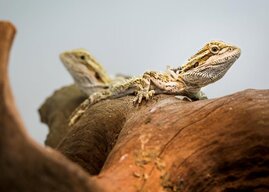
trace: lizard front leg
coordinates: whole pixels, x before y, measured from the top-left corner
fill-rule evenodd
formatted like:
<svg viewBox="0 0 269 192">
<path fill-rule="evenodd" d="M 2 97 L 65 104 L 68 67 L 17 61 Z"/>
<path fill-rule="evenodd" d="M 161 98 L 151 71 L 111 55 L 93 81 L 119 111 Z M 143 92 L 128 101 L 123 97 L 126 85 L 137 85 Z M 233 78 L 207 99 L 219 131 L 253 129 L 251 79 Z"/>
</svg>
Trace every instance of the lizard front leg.
<svg viewBox="0 0 269 192">
<path fill-rule="evenodd" d="M 176 78 L 173 77 L 169 75 L 156 72 L 146 72 L 145 74 L 144 72 L 143 78 L 148 79 L 151 83 L 152 87 L 155 87 L 156 91 L 157 89 L 159 93 L 174 94 L 182 94 L 186 89 L 185 90 L 186 85 L 180 79 Z"/>
<path fill-rule="evenodd" d="M 74 111 L 70 117 L 69 124 L 69 126 L 75 124 L 78 120 L 90 106 L 102 100 L 110 98 L 118 98 L 127 95 L 132 94 L 136 94 L 136 96 L 134 100 L 134 103 L 141 103 L 143 98 L 145 97 L 147 99 L 151 96 L 153 92 L 149 90 L 150 85 L 148 80 L 141 78 L 133 78 L 135 79 L 131 79 L 125 83 L 113 86 L 105 90 L 98 91 L 92 94 Z"/>
<path fill-rule="evenodd" d="M 192 94 L 191 99 L 196 100 L 203 100 L 208 99 L 208 98 L 204 92 L 202 91 L 200 91 L 194 94 Z"/>
<path fill-rule="evenodd" d="M 144 98 L 147 100 L 151 98 L 155 93 L 179 94 L 185 91 L 185 87 L 183 83 L 180 83 L 180 81 L 176 81 L 178 80 L 167 74 L 158 73 L 158 72 L 151 71 L 149 72 L 145 72 L 142 77 L 137 84 L 137 94 L 134 100 L 134 103 L 136 103 L 140 104 Z"/>
<path fill-rule="evenodd" d="M 140 104 L 144 98 L 147 100 L 148 100 L 155 94 L 155 90 L 150 90 L 151 84 L 151 83 L 150 79 L 148 79 L 143 77 L 138 79 L 137 79 L 134 85 L 136 90 L 135 89 L 136 96 L 133 101 L 135 105 L 136 103 L 139 104 Z"/>
<path fill-rule="evenodd" d="M 154 72 L 146 72 L 143 77 L 149 79 L 153 85 L 155 85 L 159 90 L 160 88 L 159 93 L 174 94 L 175 94 L 178 99 L 191 101 L 196 100 L 200 100 L 207 99 L 207 97 L 203 92 L 199 90 L 198 89 L 196 93 L 190 92 L 188 91 L 187 86 L 182 79 L 178 75 L 174 76 L 169 73 L 168 76 L 165 74 Z"/>
</svg>

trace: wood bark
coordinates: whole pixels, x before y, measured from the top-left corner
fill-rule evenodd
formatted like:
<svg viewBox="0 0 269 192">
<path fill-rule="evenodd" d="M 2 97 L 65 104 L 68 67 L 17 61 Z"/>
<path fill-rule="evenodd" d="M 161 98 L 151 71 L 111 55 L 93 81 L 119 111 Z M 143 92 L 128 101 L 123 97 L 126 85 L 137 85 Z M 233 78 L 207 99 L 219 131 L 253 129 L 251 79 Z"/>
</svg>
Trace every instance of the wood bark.
<svg viewBox="0 0 269 192">
<path fill-rule="evenodd" d="M 49 132 L 44 143 L 48 146 L 55 148 L 59 143 L 65 134 L 68 132 L 69 128 L 68 123 L 68 119 L 71 114 L 81 102 L 83 102 L 87 97 L 83 94 L 80 91 L 75 85 L 70 85 L 72 86 L 67 86 L 60 89 L 54 92 L 53 96 L 49 97 L 39 109 L 39 113 L 40 115 L 41 121 L 47 124 L 49 129 Z"/>
<path fill-rule="evenodd" d="M 15 28 L 10 22 L 0 21 L 0 133 L 0 173 L 0 191 L 17 191 L 68 191 L 98 191 L 98 189 L 88 176 L 80 167 L 66 159 L 63 155 L 49 148 L 42 147 L 32 140 L 27 134 L 19 114 L 18 113 L 15 106 L 9 83 L 8 74 L 8 63 L 9 53 L 15 33 Z"/>
<path fill-rule="evenodd" d="M 0 98 L 0 126 L 1 130 L 0 141 L 0 191 L 111 191 L 227 191 L 269 191 L 269 90 L 246 90 L 225 97 L 200 101 L 190 102 L 178 100 L 172 96 L 166 95 L 155 96 L 151 101 L 145 102 L 140 106 L 132 106 L 133 95 L 113 100 L 106 100 L 91 106 L 73 127 L 67 127 L 67 119 L 77 105 L 85 98 L 74 86 L 66 87 L 54 93 L 42 106 L 40 110 L 41 120 L 49 125 L 50 133 L 46 143 L 57 150 L 39 146 L 28 137 L 14 105 L 7 77 L 7 61 L 9 49 L 13 38 L 3 38 L 2 31 L 9 30 L 13 31 L 10 36 L 14 36 L 14 28 L 10 23 L 0 23 L 1 41 L 10 43 L 0 43 Z M 73 161 L 73 163 L 69 161 L 65 157 Z"/>
<path fill-rule="evenodd" d="M 269 190 L 269 96 L 269 90 L 247 90 L 220 98 L 193 102 L 180 101 L 172 96 L 162 95 L 154 97 L 153 101 L 148 102 L 139 107 L 132 106 L 132 96 L 114 100 L 107 100 L 94 105 L 85 114 L 63 137 L 57 148 L 61 153 L 80 165 L 91 174 L 95 174 L 98 183 L 102 185 L 106 191 L 240 191 L 264 191 Z"/>
</svg>

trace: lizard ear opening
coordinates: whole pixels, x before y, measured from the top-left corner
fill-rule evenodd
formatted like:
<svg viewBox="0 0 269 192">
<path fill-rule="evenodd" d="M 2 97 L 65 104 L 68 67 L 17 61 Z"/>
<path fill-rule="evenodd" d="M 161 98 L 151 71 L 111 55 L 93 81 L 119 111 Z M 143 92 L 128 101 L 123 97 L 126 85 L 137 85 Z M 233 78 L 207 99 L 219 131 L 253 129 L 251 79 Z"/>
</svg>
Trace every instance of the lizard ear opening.
<svg viewBox="0 0 269 192">
<path fill-rule="evenodd" d="M 97 73 L 95 73 L 95 77 L 97 80 L 101 80 L 101 78 L 99 74 Z"/>
</svg>

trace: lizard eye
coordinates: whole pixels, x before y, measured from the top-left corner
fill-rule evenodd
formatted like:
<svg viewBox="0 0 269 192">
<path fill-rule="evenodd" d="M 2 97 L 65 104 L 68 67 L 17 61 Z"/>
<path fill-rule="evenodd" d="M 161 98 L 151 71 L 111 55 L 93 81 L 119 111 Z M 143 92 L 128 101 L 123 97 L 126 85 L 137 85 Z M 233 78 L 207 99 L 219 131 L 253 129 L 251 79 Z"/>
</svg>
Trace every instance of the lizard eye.
<svg viewBox="0 0 269 192">
<path fill-rule="evenodd" d="M 199 62 L 196 62 L 194 65 L 194 67 L 197 67 L 199 64 Z"/>
<path fill-rule="evenodd" d="M 85 56 L 83 55 L 81 55 L 80 58 L 81 60 L 85 60 Z"/>
<path fill-rule="evenodd" d="M 210 51 L 214 54 L 217 54 L 219 50 L 219 47 L 216 45 L 212 45 L 214 46 L 210 47 Z"/>
</svg>

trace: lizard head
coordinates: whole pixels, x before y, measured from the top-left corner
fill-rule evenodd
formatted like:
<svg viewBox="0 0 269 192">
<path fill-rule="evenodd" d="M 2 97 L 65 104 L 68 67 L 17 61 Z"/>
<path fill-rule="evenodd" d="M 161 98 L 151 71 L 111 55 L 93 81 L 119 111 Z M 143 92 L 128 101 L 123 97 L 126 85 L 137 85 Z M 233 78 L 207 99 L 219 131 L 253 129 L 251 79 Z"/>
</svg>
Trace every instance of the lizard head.
<svg viewBox="0 0 269 192">
<path fill-rule="evenodd" d="M 208 43 L 200 50 L 188 60 L 188 62 L 179 69 L 180 76 L 184 79 L 185 82 L 196 86 L 199 88 L 203 87 L 216 81 L 223 77 L 228 70 L 232 65 L 239 57 L 241 53 L 240 48 L 230 44 L 219 41 L 212 41 Z"/>
<path fill-rule="evenodd" d="M 90 85 L 107 84 L 111 81 L 108 74 L 107 74 L 105 70 L 86 49 L 74 49 L 76 50 L 66 51 L 60 54 L 60 58 L 64 65 L 72 76 L 76 83 L 80 85 L 84 84 L 85 85 Z"/>
</svg>

